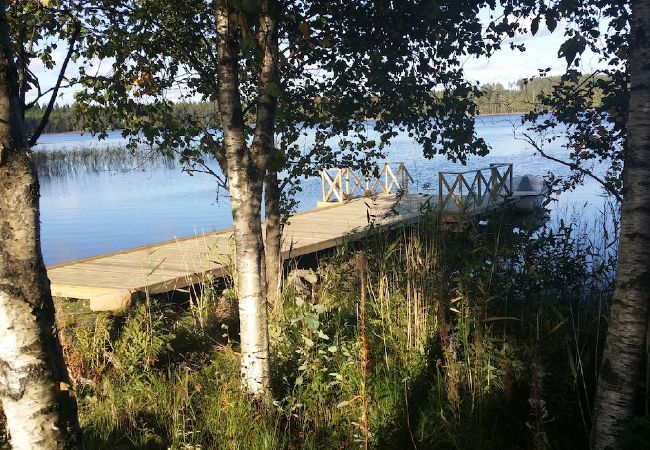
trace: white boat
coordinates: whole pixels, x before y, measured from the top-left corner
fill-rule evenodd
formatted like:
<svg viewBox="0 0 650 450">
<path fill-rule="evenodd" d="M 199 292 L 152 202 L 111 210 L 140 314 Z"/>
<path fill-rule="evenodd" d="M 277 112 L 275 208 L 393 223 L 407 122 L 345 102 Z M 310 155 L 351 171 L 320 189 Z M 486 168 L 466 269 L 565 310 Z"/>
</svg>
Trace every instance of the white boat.
<svg viewBox="0 0 650 450">
<path fill-rule="evenodd" d="M 543 177 L 529 174 L 527 174 L 520 177 L 513 177 L 513 188 L 514 208 L 520 211 L 531 211 L 542 206 L 543 200 L 547 197 L 549 192 L 547 184 L 544 181 Z"/>
</svg>

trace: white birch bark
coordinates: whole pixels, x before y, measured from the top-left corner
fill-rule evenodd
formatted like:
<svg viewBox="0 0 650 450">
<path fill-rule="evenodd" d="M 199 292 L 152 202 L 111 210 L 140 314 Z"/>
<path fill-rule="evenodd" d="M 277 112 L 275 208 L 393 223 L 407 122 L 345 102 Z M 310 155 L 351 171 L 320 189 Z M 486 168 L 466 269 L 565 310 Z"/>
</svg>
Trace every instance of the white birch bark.
<svg viewBox="0 0 650 450">
<path fill-rule="evenodd" d="M 638 382 L 643 359 L 648 325 L 648 305 L 650 301 L 650 0 L 634 0 L 632 4 L 632 32 L 630 62 L 631 76 L 630 101 L 624 175 L 624 198 L 622 209 L 618 268 L 606 343 L 597 388 L 592 435 L 592 447 L 596 449 L 608 449 L 615 448 L 619 422 L 629 419 L 633 415 Z"/>
<path fill-rule="evenodd" d="M 239 82 L 239 53 L 240 25 L 232 20 L 234 15 L 225 1 L 217 1 L 215 9 L 217 31 L 219 36 L 218 51 L 218 98 L 223 130 L 229 189 L 233 219 L 238 287 L 241 354 L 241 375 L 243 388 L 255 397 L 262 399 L 269 398 L 269 350 L 268 335 L 265 257 L 262 237 L 261 212 L 264 177 L 267 169 L 268 157 L 273 148 L 276 99 L 270 95 L 266 85 L 275 79 L 277 51 L 277 38 L 274 21 L 270 18 L 268 2 L 263 1 L 258 30 L 258 44 L 261 49 L 256 124 L 251 147 L 247 146 Z"/>
<path fill-rule="evenodd" d="M 64 441 L 59 437 L 57 406 L 54 381 L 47 375 L 46 359 L 41 349 L 38 326 L 32 317 L 29 305 L 0 291 L 0 353 L 2 396 L 2 406 L 7 420 L 7 424 L 13 449 L 46 449 L 63 448 Z"/>
<path fill-rule="evenodd" d="M 74 446 L 78 427 L 74 400 L 65 392 L 60 392 L 60 387 L 67 385 L 68 377 L 57 335 L 54 318 L 54 309 L 40 247 L 39 206 L 39 188 L 31 155 L 24 142 L 21 105 L 19 100 L 17 77 L 6 13 L 6 1 L 0 0 L 0 398 L 6 419 L 12 447 L 16 449 L 59 449 Z"/>
</svg>

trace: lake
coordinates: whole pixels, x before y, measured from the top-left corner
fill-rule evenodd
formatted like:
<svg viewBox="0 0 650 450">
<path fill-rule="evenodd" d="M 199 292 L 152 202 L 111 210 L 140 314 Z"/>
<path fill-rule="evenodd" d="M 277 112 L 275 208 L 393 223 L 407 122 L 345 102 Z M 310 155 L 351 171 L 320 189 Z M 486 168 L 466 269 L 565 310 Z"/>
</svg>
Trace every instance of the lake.
<svg viewBox="0 0 650 450">
<path fill-rule="evenodd" d="M 216 181 L 210 175 L 184 173 L 177 167 L 162 164 L 122 170 L 106 167 L 94 171 L 76 170 L 64 175 L 41 177 L 41 203 L 42 245 L 45 261 L 48 265 L 191 235 L 231 226 L 231 217 L 227 192 L 217 189 Z M 566 167 L 535 155 L 529 144 L 513 137 L 513 127 L 519 125 L 521 116 L 515 115 L 479 117 L 476 122 L 477 134 L 488 142 L 493 149 L 487 157 L 469 156 L 466 167 L 449 161 L 439 155 L 430 160 L 424 159 L 416 142 L 404 134 L 396 137 L 388 151 L 388 160 L 404 162 L 415 180 L 412 192 L 433 192 L 429 187 L 437 188 L 437 175 L 439 171 L 457 171 L 487 166 L 491 163 L 513 163 L 515 176 L 529 173 L 543 175 L 552 171 L 557 177 L 568 173 Z M 564 193 L 552 207 L 555 216 L 575 211 L 578 216 L 593 216 L 603 207 L 602 190 L 596 182 L 588 180 L 574 192 Z M 93 146 L 99 151 L 110 146 L 122 146 L 125 142 L 118 132 L 111 132 L 106 140 L 100 141 L 88 134 L 68 133 L 42 135 L 35 150 L 40 151 L 70 149 Z M 320 179 L 311 179 L 303 182 L 303 190 L 298 196 L 300 210 L 313 209 L 321 195 Z M 557 140 L 552 148 L 545 148 L 550 154 L 558 156 L 564 151 Z"/>
</svg>

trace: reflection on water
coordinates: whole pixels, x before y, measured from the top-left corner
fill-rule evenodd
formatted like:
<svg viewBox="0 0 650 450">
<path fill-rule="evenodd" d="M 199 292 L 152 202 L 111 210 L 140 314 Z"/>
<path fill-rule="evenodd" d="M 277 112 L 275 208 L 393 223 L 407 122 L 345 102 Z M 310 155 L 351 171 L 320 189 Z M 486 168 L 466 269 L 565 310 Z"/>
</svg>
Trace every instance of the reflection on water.
<svg viewBox="0 0 650 450">
<path fill-rule="evenodd" d="M 190 175 L 181 171 L 177 164 L 162 157 L 153 158 L 145 152 L 131 156 L 118 132 L 112 132 L 106 141 L 97 142 L 90 136 L 71 133 L 44 135 L 35 149 L 37 153 L 48 153 L 40 156 L 42 241 L 45 261 L 50 264 L 124 249 L 230 226 L 231 218 L 227 192 L 218 189 L 215 178 L 204 174 Z M 519 116 L 494 116 L 477 119 L 477 131 L 493 148 L 487 157 L 469 156 L 466 167 L 448 161 L 441 155 L 429 160 L 423 158 L 417 144 L 405 134 L 397 137 L 388 151 L 387 160 L 404 162 L 415 181 L 412 191 L 436 193 L 438 171 L 455 171 L 482 167 L 492 163 L 513 163 L 515 176 L 528 173 L 543 175 L 550 171 L 560 177 L 568 172 L 565 167 L 534 155 L 529 145 L 513 136 L 513 127 L 519 123 Z M 597 214 L 604 204 L 600 188 L 595 182 L 589 181 L 574 191 L 564 194 L 552 205 L 556 216 L 575 210 L 584 218 Z M 303 190 L 298 195 L 300 210 L 314 208 L 321 195 L 320 178 L 303 181 Z M 555 141 L 555 147 L 546 149 L 550 154 L 561 155 L 560 141 Z"/>
</svg>

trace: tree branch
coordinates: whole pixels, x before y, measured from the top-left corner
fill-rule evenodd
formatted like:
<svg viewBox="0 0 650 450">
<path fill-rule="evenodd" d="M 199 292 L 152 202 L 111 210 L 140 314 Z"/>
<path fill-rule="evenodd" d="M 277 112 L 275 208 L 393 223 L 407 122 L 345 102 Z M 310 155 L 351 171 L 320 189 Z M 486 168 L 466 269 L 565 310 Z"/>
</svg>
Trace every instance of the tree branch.
<svg viewBox="0 0 650 450">
<path fill-rule="evenodd" d="M 76 21 L 74 30 L 69 40 L 69 44 L 68 51 L 59 72 L 58 77 L 51 95 L 49 102 L 45 111 L 37 128 L 28 141 L 28 146 L 30 147 L 34 146 L 47 125 L 49 118 L 54 106 L 56 99 L 67 69 L 68 64 L 75 50 L 76 43 L 81 31 L 81 25 L 79 21 Z"/>
<path fill-rule="evenodd" d="M 272 16 L 269 1 L 264 1 L 261 6 L 262 13 L 259 19 L 259 26 L 257 34 L 258 45 L 261 48 L 258 91 L 256 102 L 256 121 L 252 146 L 256 166 L 262 175 L 266 173 L 269 156 L 269 152 L 273 150 L 274 142 L 275 121 L 277 106 L 277 98 L 279 94 L 279 85 L 277 81 L 277 61 L 278 51 L 277 22 Z"/>
<path fill-rule="evenodd" d="M 622 203 L 623 199 L 619 193 L 614 190 L 603 180 L 588 170 L 581 167 L 575 163 L 567 162 L 558 158 L 549 155 L 543 150 L 541 146 L 536 143 L 527 133 L 522 133 L 528 143 L 533 146 L 538 153 L 543 157 L 549 160 L 556 162 L 591 178 L 601 185 L 606 191 L 614 196 L 617 200 L 617 201 Z"/>
<path fill-rule="evenodd" d="M 25 112 L 37 105 L 39 100 L 54 90 L 55 86 L 51 87 L 41 93 L 40 89 L 40 85 L 37 79 L 35 85 L 38 91 L 38 93 L 34 99 L 30 102 L 24 105 Z M 69 88 L 77 84 L 79 84 L 80 80 L 78 77 L 74 82 L 71 82 L 67 84 L 63 84 L 59 87 L 64 89 Z"/>
</svg>

